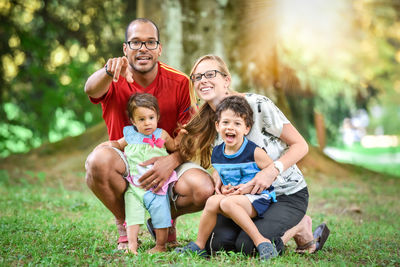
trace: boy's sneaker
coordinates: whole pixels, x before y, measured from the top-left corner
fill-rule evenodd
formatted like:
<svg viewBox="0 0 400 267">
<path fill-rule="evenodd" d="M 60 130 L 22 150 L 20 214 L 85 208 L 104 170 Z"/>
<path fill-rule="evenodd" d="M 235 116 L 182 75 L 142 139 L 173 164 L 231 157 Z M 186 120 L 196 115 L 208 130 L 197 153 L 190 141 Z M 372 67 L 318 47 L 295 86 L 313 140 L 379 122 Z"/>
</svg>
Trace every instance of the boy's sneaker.
<svg viewBox="0 0 400 267">
<path fill-rule="evenodd" d="M 272 243 L 268 242 L 263 242 L 258 245 L 257 248 L 261 260 L 267 260 L 274 257 L 278 256 L 278 253 L 275 247 Z"/>
<path fill-rule="evenodd" d="M 177 248 L 176 247 L 175 252 L 180 253 L 193 253 L 193 252 L 197 254 L 197 255 L 201 257 L 206 258 L 209 256 L 206 250 L 204 249 L 200 249 L 196 243 L 194 242 L 190 242 L 190 243 L 183 247 Z"/>
</svg>

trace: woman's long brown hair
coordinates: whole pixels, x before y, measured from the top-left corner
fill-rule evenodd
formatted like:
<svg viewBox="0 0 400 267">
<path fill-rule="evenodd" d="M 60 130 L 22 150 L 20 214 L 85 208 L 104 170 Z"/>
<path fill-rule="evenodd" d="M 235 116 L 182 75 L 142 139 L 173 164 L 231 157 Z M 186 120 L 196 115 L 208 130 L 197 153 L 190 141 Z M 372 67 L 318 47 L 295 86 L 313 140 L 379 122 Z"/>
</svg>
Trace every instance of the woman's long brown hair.
<svg viewBox="0 0 400 267">
<path fill-rule="evenodd" d="M 210 107 L 208 103 L 204 103 L 184 128 L 188 132 L 182 139 L 179 148 L 181 156 L 186 160 L 199 160 L 200 165 L 205 168 L 209 168 L 211 164 L 212 145 L 215 141 L 217 134 L 215 127 L 216 115 L 214 110 Z M 213 55 L 206 55 L 199 58 L 194 65 L 189 76 L 191 76 L 200 62 L 208 60 L 217 62 L 218 70 L 231 77 L 228 69 L 224 61 L 220 57 Z M 193 81 L 191 81 L 191 86 L 193 86 Z"/>
</svg>

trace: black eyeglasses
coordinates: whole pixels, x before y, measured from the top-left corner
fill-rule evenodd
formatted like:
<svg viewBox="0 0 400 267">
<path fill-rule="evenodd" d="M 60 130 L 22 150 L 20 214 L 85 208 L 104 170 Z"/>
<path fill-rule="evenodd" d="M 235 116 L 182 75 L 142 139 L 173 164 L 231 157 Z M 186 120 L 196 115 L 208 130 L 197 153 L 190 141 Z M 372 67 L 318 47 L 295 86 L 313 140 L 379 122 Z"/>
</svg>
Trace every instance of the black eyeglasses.
<svg viewBox="0 0 400 267">
<path fill-rule="evenodd" d="M 125 42 L 129 47 L 132 50 L 138 50 L 142 48 L 143 44 L 144 44 L 146 48 L 150 50 L 156 50 L 160 42 L 158 41 L 152 40 L 148 40 L 150 41 L 131 41 Z"/>
<path fill-rule="evenodd" d="M 200 81 L 202 78 L 203 75 L 206 79 L 210 79 L 216 77 L 217 73 L 220 73 L 223 77 L 227 76 L 226 74 L 217 70 L 210 70 L 203 73 L 192 74 L 190 77 L 190 78 L 193 82 L 198 81 Z"/>
</svg>

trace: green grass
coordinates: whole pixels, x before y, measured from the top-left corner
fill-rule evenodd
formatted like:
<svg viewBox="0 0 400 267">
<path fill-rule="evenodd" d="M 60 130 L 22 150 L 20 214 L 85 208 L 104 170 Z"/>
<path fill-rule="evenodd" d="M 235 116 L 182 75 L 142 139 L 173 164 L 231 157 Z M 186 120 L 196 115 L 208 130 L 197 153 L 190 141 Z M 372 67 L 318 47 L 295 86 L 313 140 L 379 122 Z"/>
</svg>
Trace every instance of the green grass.
<svg viewBox="0 0 400 267">
<path fill-rule="evenodd" d="M 283 257 L 273 259 L 267 263 L 236 253 L 222 252 L 208 260 L 202 259 L 196 256 L 178 255 L 172 252 L 155 255 L 150 255 L 145 252 L 155 244 L 147 232 L 143 227 L 140 236 L 141 244 L 138 256 L 127 254 L 116 250 L 117 232 L 111 215 L 86 187 L 83 180 L 76 183 L 83 183 L 77 190 L 67 190 L 61 181 L 57 186 L 49 187 L 42 175 L 31 175 L 24 179 L 10 179 L 5 171 L 0 171 L 0 266 L 7 266 L 76 266 L 201 266 L 256 266 L 260 265 L 291 266 L 346 266 L 350 265 L 387 266 L 400 266 L 400 230 L 399 183 L 398 179 L 379 179 L 368 175 L 361 178 L 346 178 L 341 179 L 318 175 L 308 179 L 311 194 L 309 212 L 315 224 L 326 221 L 331 229 L 331 234 L 323 250 L 313 255 L 298 255 L 293 252 L 295 246 L 293 241 L 289 242 L 287 250 Z M 182 216 L 178 221 L 178 240 L 182 245 L 196 238 L 198 222 L 200 213 Z"/>
<path fill-rule="evenodd" d="M 392 175 L 400 177 L 400 146 L 396 147 L 380 148 L 365 148 L 358 144 L 354 144 L 353 146 L 343 147 L 333 147 L 327 148 L 326 152 L 332 157 L 336 160 L 343 163 L 347 163 L 357 165 L 378 172 Z"/>
</svg>

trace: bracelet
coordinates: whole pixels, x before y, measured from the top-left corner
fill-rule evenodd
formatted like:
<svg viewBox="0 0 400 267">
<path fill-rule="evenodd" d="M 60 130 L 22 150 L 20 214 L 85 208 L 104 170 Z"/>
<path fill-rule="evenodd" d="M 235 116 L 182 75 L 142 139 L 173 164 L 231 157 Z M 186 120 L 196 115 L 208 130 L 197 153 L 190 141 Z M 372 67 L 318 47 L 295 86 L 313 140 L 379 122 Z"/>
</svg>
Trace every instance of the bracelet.
<svg viewBox="0 0 400 267">
<path fill-rule="evenodd" d="M 283 162 L 276 160 L 278 161 L 275 161 L 273 162 L 276 169 L 278 170 L 279 174 L 282 174 L 284 167 L 282 163 Z"/>
<path fill-rule="evenodd" d="M 113 77 L 113 74 L 108 71 L 107 68 L 108 65 L 106 63 L 105 67 L 105 71 L 108 76 Z"/>
</svg>

